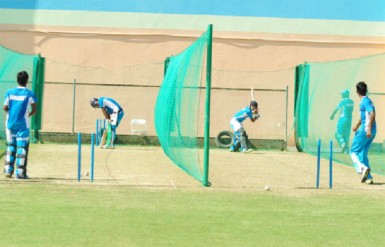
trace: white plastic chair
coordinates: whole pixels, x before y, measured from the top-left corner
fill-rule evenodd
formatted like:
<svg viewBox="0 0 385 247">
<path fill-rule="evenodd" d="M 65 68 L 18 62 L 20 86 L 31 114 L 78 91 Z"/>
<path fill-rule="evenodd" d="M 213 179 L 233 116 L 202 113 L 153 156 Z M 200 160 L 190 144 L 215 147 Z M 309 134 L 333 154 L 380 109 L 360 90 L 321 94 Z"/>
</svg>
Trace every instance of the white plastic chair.
<svg viewBox="0 0 385 247">
<path fill-rule="evenodd" d="M 147 121 L 144 119 L 132 119 L 131 122 L 131 133 L 134 134 L 147 135 Z"/>
</svg>

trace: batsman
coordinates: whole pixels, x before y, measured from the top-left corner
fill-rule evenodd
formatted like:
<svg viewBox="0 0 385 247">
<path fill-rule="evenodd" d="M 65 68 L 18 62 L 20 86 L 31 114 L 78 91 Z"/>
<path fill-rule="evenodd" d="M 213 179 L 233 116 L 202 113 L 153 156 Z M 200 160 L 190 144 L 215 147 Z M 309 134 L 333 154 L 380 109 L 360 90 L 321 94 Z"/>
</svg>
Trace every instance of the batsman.
<svg viewBox="0 0 385 247">
<path fill-rule="evenodd" d="M 252 100 L 248 106 L 244 108 L 240 111 L 236 113 L 230 122 L 230 125 L 234 132 L 233 143 L 230 147 L 230 152 L 234 152 L 238 151 L 240 145 L 241 151 L 241 152 L 246 153 L 250 152 L 253 150 L 249 148 L 247 143 L 248 137 L 246 132 L 244 128 L 243 127 L 243 122 L 246 118 L 250 118 L 250 122 L 255 122 L 260 117 L 258 108 L 258 104 L 256 101 Z"/>
<path fill-rule="evenodd" d="M 114 99 L 105 97 L 98 98 L 92 98 L 90 101 L 91 106 L 94 108 L 101 108 L 104 116 L 107 120 L 107 128 L 104 130 L 102 139 L 100 144 L 101 148 L 114 148 L 114 143 L 116 132 L 116 130 L 124 115 L 124 112 L 122 108 Z"/>
</svg>

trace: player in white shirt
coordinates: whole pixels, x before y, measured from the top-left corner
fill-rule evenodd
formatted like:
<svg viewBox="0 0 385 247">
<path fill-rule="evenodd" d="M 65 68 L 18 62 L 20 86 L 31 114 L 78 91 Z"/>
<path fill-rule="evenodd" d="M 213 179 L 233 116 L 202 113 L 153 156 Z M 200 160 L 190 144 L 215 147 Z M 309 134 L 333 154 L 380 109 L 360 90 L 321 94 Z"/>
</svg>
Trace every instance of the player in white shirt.
<svg viewBox="0 0 385 247">
<path fill-rule="evenodd" d="M 24 179 L 28 178 L 27 173 L 27 163 L 29 144 L 30 128 L 30 117 L 36 113 L 37 109 L 36 105 L 37 99 L 34 93 L 26 87 L 28 80 L 28 74 L 26 71 L 22 71 L 17 74 L 18 87 L 11 89 L 6 92 L 4 104 L 3 108 L 6 113 L 6 123 L 5 121 L 7 144 L 7 150 L 5 158 L 5 166 L 4 173 L 7 178 L 11 178 L 16 169 L 15 176 L 19 179 Z"/>
</svg>

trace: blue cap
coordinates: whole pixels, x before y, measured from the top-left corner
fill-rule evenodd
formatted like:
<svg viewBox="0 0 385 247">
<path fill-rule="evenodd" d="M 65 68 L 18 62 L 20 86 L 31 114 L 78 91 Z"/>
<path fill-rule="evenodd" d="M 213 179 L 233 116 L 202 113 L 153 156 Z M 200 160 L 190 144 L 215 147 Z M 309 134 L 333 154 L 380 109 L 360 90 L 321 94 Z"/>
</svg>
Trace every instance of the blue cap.
<svg viewBox="0 0 385 247">
<path fill-rule="evenodd" d="M 348 98 L 349 96 L 349 90 L 345 89 L 346 90 L 341 91 L 341 96 L 344 98 Z"/>
</svg>

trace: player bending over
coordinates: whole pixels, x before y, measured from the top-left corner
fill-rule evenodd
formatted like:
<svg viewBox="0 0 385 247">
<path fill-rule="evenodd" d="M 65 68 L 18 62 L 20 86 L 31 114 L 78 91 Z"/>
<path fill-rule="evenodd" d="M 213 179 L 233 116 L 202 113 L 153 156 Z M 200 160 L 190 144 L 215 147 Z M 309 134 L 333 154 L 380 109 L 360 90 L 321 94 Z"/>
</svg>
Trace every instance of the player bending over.
<svg viewBox="0 0 385 247">
<path fill-rule="evenodd" d="M 230 148 L 230 152 L 234 152 L 238 151 L 240 145 L 241 150 L 240 151 L 245 153 L 253 151 L 251 150 L 253 149 L 249 149 L 247 145 L 247 134 L 244 128 L 243 127 L 243 122 L 246 118 L 250 118 L 251 122 L 255 122 L 260 116 L 258 112 L 258 103 L 255 101 L 251 101 L 249 106 L 245 107 L 241 111 L 237 112 L 231 120 L 230 125 L 234 132 L 233 143 L 233 144 Z"/>
<path fill-rule="evenodd" d="M 104 144 L 102 139 L 102 148 L 114 148 L 114 141 L 117 127 L 118 127 L 124 115 L 123 109 L 121 107 L 114 99 L 105 97 L 102 97 L 98 98 L 92 98 L 90 102 L 91 106 L 94 108 L 101 108 L 104 115 L 107 120 L 107 139 Z"/>
</svg>

